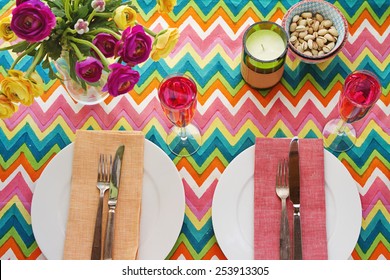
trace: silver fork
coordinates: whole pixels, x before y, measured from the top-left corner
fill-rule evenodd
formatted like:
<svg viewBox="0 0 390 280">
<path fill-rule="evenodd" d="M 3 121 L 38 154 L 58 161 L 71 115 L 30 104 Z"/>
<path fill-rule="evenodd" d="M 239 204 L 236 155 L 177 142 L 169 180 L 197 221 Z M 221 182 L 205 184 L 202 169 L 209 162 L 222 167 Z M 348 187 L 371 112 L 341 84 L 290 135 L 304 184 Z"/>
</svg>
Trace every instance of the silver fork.
<svg viewBox="0 0 390 280">
<path fill-rule="evenodd" d="M 91 254 L 91 260 L 101 260 L 102 238 L 102 223 L 103 205 L 103 201 L 105 192 L 109 189 L 112 161 L 112 157 L 106 155 L 100 154 L 98 166 L 97 188 L 99 189 L 100 193 L 95 225 L 93 242 Z"/>
<path fill-rule="evenodd" d="M 276 192 L 278 196 L 281 200 L 282 208 L 281 214 L 280 235 L 280 259 L 285 260 L 290 260 L 290 244 L 289 227 L 286 206 L 286 199 L 288 198 L 289 194 L 288 178 L 287 174 L 288 172 L 287 161 L 284 159 L 278 162 L 276 178 Z"/>
</svg>

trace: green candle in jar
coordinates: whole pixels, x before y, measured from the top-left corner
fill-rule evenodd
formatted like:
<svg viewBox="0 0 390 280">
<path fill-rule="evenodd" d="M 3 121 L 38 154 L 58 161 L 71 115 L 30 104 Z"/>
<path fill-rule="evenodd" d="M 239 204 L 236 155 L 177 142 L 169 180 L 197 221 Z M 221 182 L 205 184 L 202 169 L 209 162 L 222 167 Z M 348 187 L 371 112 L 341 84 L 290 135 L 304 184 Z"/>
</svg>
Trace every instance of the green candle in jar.
<svg viewBox="0 0 390 280">
<path fill-rule="evenodd" d="M 241 73 L 244 80 L 251 86 L 255 88 L 262 89 L 269 88 L 277 84 L 283 75 L 285 62 L 287 51 L 287 34 L 281 26 L 273 22 L 267 21 L 261 21 L 253 24 L 247 29 L 243 37 L 243 48 L 241 66 Z"/>
<path fill-rule="evenodd" d="M 271 30 L 257 30 L 251 34 L 248 38 L 246 42 L 246 47 L 249 53 L 255 58 L 259 60 L 268 61 L 276 59 L 282 55 L 286 48 L 286 46 L 283 40 L 280 35 L 275 32 Z"/>
</svg>

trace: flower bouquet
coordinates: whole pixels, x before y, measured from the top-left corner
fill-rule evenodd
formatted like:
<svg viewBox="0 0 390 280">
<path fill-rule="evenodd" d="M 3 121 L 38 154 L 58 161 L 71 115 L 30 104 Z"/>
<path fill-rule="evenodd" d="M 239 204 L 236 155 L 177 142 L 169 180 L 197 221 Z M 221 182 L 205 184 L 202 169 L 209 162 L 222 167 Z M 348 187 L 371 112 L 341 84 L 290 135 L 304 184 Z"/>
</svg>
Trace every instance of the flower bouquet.
<svg viewBox="0 0 390 280">
<path fill-rule="evenodd" d="M 131 1 L 113 0 L 16 0 L 16 5 L 11 15 L 0 18 L 0 39 L 6 42 L 10 42 L 8 46 L 1 48 L 0 51 L 8 50 L 18 54 L 4 78 L 0 76 L 0 118 L 8 118 L 16 111 L 18 103 L 28 106 L 32 104 L 35 98 L 44 93 L 43 80 L 36 71 L 37 65 L 41 65 L 47 72 L 51 79 L 61 79 L 69 91 L 72 87 L 67 87 L 67 82 L 74 84 L 86 94 L 89 87 L 98 87 L 108 95 L 117 96 L 131 91 L 140 78 L 139 73 L 133 68 L 151 57 L 154 61 L 167 57 L 177 43 L 179 36 L 178 28 L 168 28 L 156 33 L 143 26 L 137 24 L 136 18 L 138 11 Z M 176 4 L 176 0 L 157 0 L 157 10 L 162 13 L 170 12 Z M 17 66 L 20 61 L 29 57 L 31 61 L 27 70 L 18 70 Z"/>
</svg>

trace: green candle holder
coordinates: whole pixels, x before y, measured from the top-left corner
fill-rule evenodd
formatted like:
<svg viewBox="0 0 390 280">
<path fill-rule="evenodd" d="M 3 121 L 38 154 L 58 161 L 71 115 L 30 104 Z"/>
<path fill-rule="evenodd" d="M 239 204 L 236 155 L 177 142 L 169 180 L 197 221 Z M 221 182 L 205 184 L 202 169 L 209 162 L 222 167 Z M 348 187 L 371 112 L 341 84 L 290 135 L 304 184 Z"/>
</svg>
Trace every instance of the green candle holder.
<svg viewBox="0 0 390 280">
<path fill-rule="evenodd" d="M 241 66 L 241 73 L 245 81 L 251 86 L 255 88 L 262 89 L 270 88 L 279 82 L 283 74 L 287 50 L 287 34 L 281 26 L 273 22 L 267 21 L 263 21 L 252 24 L 246 31 L 243 37 L 243 46 Z"/>
</svg>

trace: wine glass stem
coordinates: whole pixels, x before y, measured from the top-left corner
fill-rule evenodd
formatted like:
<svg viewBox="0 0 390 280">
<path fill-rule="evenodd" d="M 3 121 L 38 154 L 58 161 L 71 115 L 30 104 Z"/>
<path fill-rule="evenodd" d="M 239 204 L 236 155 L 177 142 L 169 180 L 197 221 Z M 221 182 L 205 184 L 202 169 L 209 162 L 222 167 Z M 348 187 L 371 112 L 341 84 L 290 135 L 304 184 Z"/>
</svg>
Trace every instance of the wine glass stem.
<svg viewBox="0 0 390 280">
<path fill-rule="evenodd" d="M 185 127 L 181 127 L 180 130 L 180 136 L 182 141 L 186 141 L 187 139 L 187 135 Z"/>
<path fill-rule="evenodd" d="M 340 134 L 344 134 L 345 132 L 345 127 L 346 121 L 344 119 L 340 119 L 337 125 L 337 132 L 340 136 Z"/>
</svg>

